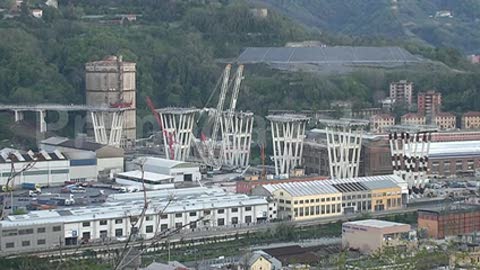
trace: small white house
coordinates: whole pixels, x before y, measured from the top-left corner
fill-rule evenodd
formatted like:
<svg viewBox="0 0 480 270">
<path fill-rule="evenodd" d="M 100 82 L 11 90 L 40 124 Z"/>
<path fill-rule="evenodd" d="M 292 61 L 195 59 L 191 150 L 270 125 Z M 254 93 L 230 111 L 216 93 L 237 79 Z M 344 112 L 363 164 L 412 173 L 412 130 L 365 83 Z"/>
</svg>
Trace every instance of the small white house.
<svg viewBox="0 0 480 270">
<path fill-rule="evenodd" d="M 124 185 L 136 187 L 143 191 L 143 182 L 145 182 L 145 189 L 150 190 L 167 189 L 171 189 L 175 188 L 174 185 L 172 176 L 150 172 L 144 172 L 143 176 L 141 170 L 135 170 L 137 171 L 132 171 L 120 173 L 115 174 L 115 182 L 119 184 Z"/>
<path fill-rule="evenodd" d="M 201 180 L 201 176 L 200 169 L 199 165 L 194 163 L 181 161 L 169 160 L 160 158 L 152 157 L 146 157 L 144 164 L 144 171 L 151 172 L 159 174 L 169 175 L 174 177 L 174 182 L 196 182 Z"/>
</svg>

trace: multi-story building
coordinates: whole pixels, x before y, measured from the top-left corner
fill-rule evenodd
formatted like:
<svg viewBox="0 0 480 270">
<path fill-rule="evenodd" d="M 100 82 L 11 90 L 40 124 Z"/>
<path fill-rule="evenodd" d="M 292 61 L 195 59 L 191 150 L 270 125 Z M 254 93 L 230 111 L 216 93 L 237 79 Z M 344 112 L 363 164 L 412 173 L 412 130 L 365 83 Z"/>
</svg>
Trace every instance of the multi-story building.
<svg viewBox="0 0 480 270">
<path fill-rule="evenodd" d="M 395 125 L 395 119 L 392 115 L 386 114 L 378 114 L 371 117 L 370 118 L 370 131 L 374 133 L 385 133 L 387 128 L 392 126 Z"/>
<path fill-rule="evenodd" d="M 405 181 L 400 177 L 393 175 L 384 175 L 386 176 L 366 177 L 305 182 L 286 183 L 267 185 L 254 189 L 253 194 L 273 197 L 278 206 L 278 217 L 283 219 L 294 220 L 302 220 L 320 217 L 325 217 L 347 213 L 368 212 L 372 212 L 402 208 L 407 199 L 408 189 Z"/>
<path fill-rule="evenodd" d="M 42 186 L 49 186 L 62 185 L 65 181 L 70 179 L 70 162 L 64 154 L 58 151 L 48 152 L 42 151 L 38 153 L 34 153 L 30 151 L 26 153 L 21 153 L 14 149 L 11 149 L 0 152 L 0 185 L 5 186 L 12 173 L 12 164 L 15 172 L 20 172 L 13 178 L 9 184 L 16 186 L 22 185 L 22 183 L 33 183 Z"/>
<path fill-rule="evenodd" d="M 131 234 L 145 239 L 149 239 L 169 229 L 201 230 L 208 227 L 235 226 L 242 224 L 251 224 L 268 221 L 276 218 L 276 204 L 262 197 L 254 197 L 243 194 L 229 194 L 218 188 L 193 188 L 189 189 L 152 191 L 147 193 L 150 202 L 144 215 L 140 215 L 144 208 L 143 193 L 118 194 L 108 198 L 108 202 L 100 206 L 90 207 L 65 208 L 56 210 L 49 210 L 33 211 L 25 215 L 8 216 L 0 222 L 0 254 L 17 254 L 22 252 L 41 251 L 57 248 L 61 246 L 66 248 L 77 246 L 81 243 L 119 241 L 126 239 Z"/>
<path fill-rule="evenodd" d="M 405 80 L 401 80 L 399 81 L 390 83 L 390 92 L 389 90 L 390 95 L 390 99 L 394 99 L 396 103 L 397 102 L 402 102 L 409 106 L 412 104 L 413 87 L 413 83 Z"/>
<path fill-rule="evenodd" d="M 278 217 L 289 220 L 303 220 L 321 217 L 326 217 L 340 215 L 342 214 L 341 199 L 341 193 L 331 185 L 323 182 L 324 181 L 313 181 L 315 182 L 286 183 L 271 185 L 266 185 L 262 187 L 270 193 L 277 203 L 278 207 Z"/>
<path fill-rule="evenodd" d="M 401 124 L 404 125 L 425 125 L 426 123 L 426 118 L 424 115 L 415 113 L 407 113 L 401 117 Z"/>
<path fill-rule="evenodd" d="M 409 245 L 411 240 L 416 240 L 415 233 L 411 231 L 411 225 L 381 220 L 366 219 L 368 220 L 354 221 L 343 223 L 342 228 L 342 245 L 344 249 L 354 249 L 364 253 L 376 252 L 386 246 L 400 246 Z"/>
<path fill-rule="evenodd" d="M 434 90 L 430 90 L 426 92 L 419 93 L 417 97 L 417 109 L 418 113 L 423 114 L 427 116 L 427 118 L 432 117 L 437 113 L 441 111 L 442 98 L 441 93 L 437 92 Z"/>
<path fill-rule="evenodd" d="M 480 112 L 469 111 L 471 112 L 467 112 L 462 115 L 461 124 L 461 128 L 464 129 L 480 129 Z"/>
<path fill-rule="evenodd" d="M 456 236 L 474 233 L 480 231 L 480 206 L 476 205 L 456 205 L 440 210 L 422 209 L 418 211 L 418 228 L 425 230 L 429 237 L 437 239 L 443 239 L 449 236 Z"/>
<path fill-rule="evenodd" d="M 452 130 L 456 128 L 456 117 L 454 114 L 446 112 L 438 112 L 434 117 L 434 124 L 441 130 Z"/>
</svg>

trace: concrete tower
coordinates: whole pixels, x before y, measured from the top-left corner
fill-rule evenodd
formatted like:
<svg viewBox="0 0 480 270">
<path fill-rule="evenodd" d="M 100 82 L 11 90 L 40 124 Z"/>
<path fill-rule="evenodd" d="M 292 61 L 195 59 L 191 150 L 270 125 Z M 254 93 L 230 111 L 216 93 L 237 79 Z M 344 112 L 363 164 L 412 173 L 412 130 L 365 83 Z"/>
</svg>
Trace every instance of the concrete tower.
<svg viewBox="0 0 480 270">
<path fill-rule="evenodd" d="M 121 56 L 109 56 L 102 60 L 86 63 L 85 67 L 86 73 L 86 104 L 96 106 L 119 107 L 130 107 L 124 113 L 123 132 L 122 137 L 123 145 L 134 143 L 136 138 L 136 64 L 131 62 L 124 62 Z M 110 133 L 112 116 L 105 118 L 106 133 Z M 92 133 L 91 125 L 89 125 L 89 133 Z"/>
</svg>

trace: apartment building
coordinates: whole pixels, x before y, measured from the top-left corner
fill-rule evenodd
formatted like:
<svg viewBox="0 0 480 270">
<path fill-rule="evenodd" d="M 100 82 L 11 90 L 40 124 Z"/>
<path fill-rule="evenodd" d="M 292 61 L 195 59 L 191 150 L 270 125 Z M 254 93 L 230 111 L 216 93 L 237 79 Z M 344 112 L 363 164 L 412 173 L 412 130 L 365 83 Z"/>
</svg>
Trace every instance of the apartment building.
<svg viewBox="0 0 480 270">
<path fill-rule="evenodd" d="M 442 97 L 441 93 L 437 92 L 434 90 L 428 90 L 430 91 L 419 93 L 417 96 L 417 112 L 421 114 L 428 116 L 426 117 L 431 117 L 435 115 L 437 113 L 441 111 Z"/>
<path fill-rule="evenodd" d="M 426 123 L 426 118 L 424 115 L 415 113 L 407 113 L 401 117 L 401 124 L 404 125 L 425 125 Z"/>
<path fill-rule="evenodd" d="M 378 114 L 371 117 L 370 118 L 370 131 L 373 133 L 377 133 L 377 134 L 381 133 L 385 133 L 387 132 L 387 128 L 392 126 L 395 125 L 395 119 L 392 115 L 386 114 Z"/>
<path fill-rule="evenodd" d="M 461 120 L 461 128 L 464 129 L 480 129 L 480 112 L 478 112 L 470 111 L 463 114 Z"/>
<path fill-rule="evenodd" d="M 454 114 L 447 112 L 438 112 L 434 117 L 434 124 L 441 130 L 452 130 L 456 128 L 456 117 Z"/>
<path fill-rule="evenodd" d="M 402 102 L 409 106 L 412 104 L 413 88 L 413 83 L 405 80 L 401 80 L 399 81 L 390 83 L 390 87 L 389 92 L 390 96 L 389 97 L 397 102 Z"/>
<path fill-rule="evenodd" d="M 141 215 L 144 206 L 143 194 L 118 194 L 108 198 L 108 202 L 100 206 L 79 207 L 50 210 L 33 211 L 25 215 L 8 216 L 0 222 L 0 254 L 15 254 L 24 252 L 53 249 L 60 245 L 74 247 L 81 243 L 123 241 L 131 234 L 146 239 L 150 239 L 159 233 L 170 229 L 197 230 L 208 227 L 235 226 L 242 224 L 252 224 L 269 221 L 276 218 L 276 204 L 262 197 L 255 197 L 242 194 L 229 194 L 218 188 L 190 188 L 192 189 L 152 191 L 147 193 L 150 203 L 145 215 Z M 137 223 L 140 218 L 144 220 Z"/>
</svg>

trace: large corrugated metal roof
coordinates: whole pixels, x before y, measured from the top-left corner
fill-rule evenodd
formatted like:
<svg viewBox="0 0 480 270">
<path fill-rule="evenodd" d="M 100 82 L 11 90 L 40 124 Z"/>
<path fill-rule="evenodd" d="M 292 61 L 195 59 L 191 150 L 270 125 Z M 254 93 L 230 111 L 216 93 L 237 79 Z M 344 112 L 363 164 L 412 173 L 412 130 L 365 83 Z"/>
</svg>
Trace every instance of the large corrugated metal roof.
<svg viewBox="0 0 480 270">
<path fill-rule="evenodd" d="M 430 144 L 429 155 L 430 158 L 454 157 L 465 156 L 480 155 L 480 141 L 476 140 L 477 141 L 468 141 L 446 142 L 433 142 Z"/>
<path fill-rule="evenodd" d="M 383 175 L 379 176 L 373 176 L 352 178 L 323 180 L 303 182 L 291 182 L 265 185 L 262 187 L 270 193 L 272 193 L 279 189 L 283 189 L 293 196 L 306 196 L 319 194 L 342 193 L 354 192 L 358 191 L 367 190 L 398 187 L 402 188 L 402 192 L 408 192 L 406 182 L 401 177 L 394 175 Z"/>
<path fill-rule="evenodd" d="M 118 201 L 106 203 L 100 206 L 91 206 L 66 208 L 59 210 L 47 210 L 33 211 L 25 215 L 8 216 L 6 219 L 0 222 L 0 227 L 11 227 L 38 224 L 61 223 L 71 223 L 94 220 L 121 218 L 138 215 L 142 212 L 144 205 L 143 196 L 141 199 Z M 205 209 L 213 209 L 259 205 L 268 203 L 266 199 L 262 197 L 249 196 L 244 194 L 219 193 L 216 189 L 214 194 L 203 193 L 198 189 L 196 194 L 185 194 L 177 196 L 172 200 L 171 196 L 157 197 L 149 197 L 150 202 L 147 210 L 146 215 L 157 215 L 161 211 L 166 214 L 171 213 L 198 211 Z"/>
<path fill-rule="evenodd" d="M 291 195 L 296 197 L 303 196 L 315 195 L 320 194 L 330 194 L 339 193 L 339 191 L 335 189 L 332 185 L 325 183 L 322 181 L 308 181 L 304 182 L 293 182 L 274 184 L 264 186 L 270 193 L 276 190 L 283 189 Z"/>
<path fill-rule="evenodd" d="M 363 47 L 341 46 L 335 46 L 333 47 L 250 47 L 245 49 L 238 58 L 237 62 L 244 63 L 286 63 L 290 64 L 301 63 L 328 64 L 366 64 L 411 63 L 422 62 L 423 59 L 413 55 L 404 49 L 399 47 Z"/>
</svg>

